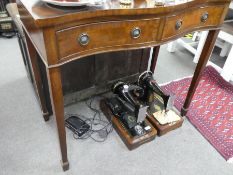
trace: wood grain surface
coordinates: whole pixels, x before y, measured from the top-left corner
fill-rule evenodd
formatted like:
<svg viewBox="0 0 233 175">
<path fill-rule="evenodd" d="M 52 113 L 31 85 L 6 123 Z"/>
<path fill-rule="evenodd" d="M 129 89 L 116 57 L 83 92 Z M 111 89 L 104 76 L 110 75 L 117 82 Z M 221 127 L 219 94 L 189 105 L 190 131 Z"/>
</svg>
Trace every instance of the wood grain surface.
<svg viewBox="0 0 233 175">
<path fill-rule="evenodd" d="M 95 7 L 86 7 L 83 9 L 64 9 L 52 7 L 40 1 L 36 0 L 26 1 L 28 0 L 22 0 L 18 2 L 19 11 L 24 27 L 33 41 L 37 50 L 45 62 L 46 66 L 51 67 L 59 66 L 83 57 L 101 53 L 123 50 L 135 49 L 156 46 L 178 38 L 189 32 L 197 30 L 212 29 L 218 28 L 222 25 L 230 0 L 197 0 L 188 2 L 173 6 L 169 5 L 161 7 L 154 6 L 151 1 L 137 0 L 134 1 L 134 6 L 128 9 L 120 8 L 118 0 L 107 0 L 101 8 L 93 9 Z M 84 46 L 80 45 L 78 38 L 83 34 L 88 35 L 90 40 L 88 44 Z M 133 29 L 138 27 L 141 31 L 139 38 L 132 38 L 131 33 Z M 51 51 L 46 48 L 50 47 L 59 57 L 49 57 Z M 208 12 L 208 18 L 205 22 L 201 21 L 201 16 Z M 179 30 L 175 28 L 176 24 L 179 20 L 183 22 Z M 47 46 L 48 42 L 49 43 L 56 47 Z M 47 42 L 48 39 L 52 41 Z"/>
</svg>

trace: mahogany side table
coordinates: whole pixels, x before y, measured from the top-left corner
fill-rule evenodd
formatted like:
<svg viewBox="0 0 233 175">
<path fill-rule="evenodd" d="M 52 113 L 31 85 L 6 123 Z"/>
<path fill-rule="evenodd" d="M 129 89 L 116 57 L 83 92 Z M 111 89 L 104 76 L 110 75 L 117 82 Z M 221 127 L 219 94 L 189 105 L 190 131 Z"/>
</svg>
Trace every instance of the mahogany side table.
<svg viewBox="0 0 233 175">
<path fill-rule="evenodd" d="M 199 81 L 201 73 L 206 65 L 215 43 L 218 34 L 229 6 L 231 0 L 185 0 L 178 4 L 166 4 L 163 6 L 155 6 L 155 0 L 136 0 L 129 6 L 122 6 L 118 0 L 106 0 L 101 7 L 89 7 L 79 10 L 63 10 L 52 7 L 39 0 L 17 0 L 18 8 L 24 31 L 33 74 L 36 78 L 36 84 L 39 84 L 41 80 L 38 68 L 38 63 L 35 55 L 39 54 L 46 68 L 53 111 L 56 121 L 61 152 L 61 159 L 63 170 L 69 169 L 69 164 L 67 154 L 66 135 L 64 121 L 64 105 L 61 80 L 61 67 L 70 62 L 95 54 L 116 51 L 135 49 L 150 47 L 154 47 L 153 57 L 151 61 L 151 71 L 154 71 L 159 50 L 160 45 L 180 37 L 189 32 L 200 30 L 210 30 L 194 74 L 185 103 L 182 109 L 182 115 L 185 115 L 187 111 Z M 41 88 L 37 87 L 38 94 L 41 94 Z M 44 98 L 42 94 L 40 97 Z"/>
</svg>

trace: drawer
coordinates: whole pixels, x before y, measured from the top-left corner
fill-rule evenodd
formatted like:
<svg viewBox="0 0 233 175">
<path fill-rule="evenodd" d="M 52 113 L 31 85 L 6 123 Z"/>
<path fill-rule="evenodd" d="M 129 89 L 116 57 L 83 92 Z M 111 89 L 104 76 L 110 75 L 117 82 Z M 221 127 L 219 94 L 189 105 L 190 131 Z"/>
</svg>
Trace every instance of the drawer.
<svg viewBox="0 0 233 175">
<path fill-rule="evenodd" d="M 59 31 L 56 32 L 57 41 L 58 45 L 58 50 L 59 58 L 63 59 L 67 57 L 71 57 L 83 55 L 92 53 L 96 53 L 99 51 L 106 49 L 111 50 L 109 48 L 118 46 L 124 48 L 124 46 L 132 45 L 154 41 L 157 39 L 158 28 L 160 19 L 145 19 L 143 20 L 117 21 L 95 23 L 84 25 L 74 27 Z"/>
<path fill-rule="evenodd" d="M 187 32 L 192 31 L 196 28 L 200 28 L 210 26 L 217 26 L 221 24 L 223 9 L 224 11 L 224 6 L 209 6 L 207 7 L 202 7 L 189 10 L 178 14 L 173 16 L 167 17 L 165 24 L 165 29 L 163 32 L 162 36 L 162 40 L 166 40 L 178 34 Z"/>
</svg>

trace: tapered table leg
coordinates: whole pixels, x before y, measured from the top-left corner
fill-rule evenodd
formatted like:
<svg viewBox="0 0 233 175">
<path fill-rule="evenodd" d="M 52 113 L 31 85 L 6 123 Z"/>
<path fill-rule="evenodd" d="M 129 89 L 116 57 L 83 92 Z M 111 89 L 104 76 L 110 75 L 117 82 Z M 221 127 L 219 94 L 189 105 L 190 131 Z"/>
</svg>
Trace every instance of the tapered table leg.
<svg viewBox="0 0 233 175">
<path fill-rule="evenodd" d="M 151 60 L 150 71 L 154 73 L 154 72 L 156 65 L 157 61 L 160 48 L 160 46 L 155 46 L 153 49 L 152 59 Z"/>
<path fill-rule="evenodd" d="M 49 114 L 48 110 L 46 106 L 45 95 L 43 89 L 42 81 L 40 72 L 38 62 L 38 55 L 36 50 L 34 46 L 31 41 L 26 32 L 24 32 L 25 34 L 27 49 L 28 54 L 30 59 L 29 58 L 29 62 L 33 75 L 34 84 L 37 96 L 38 96 L 39 101 L 43 116 L 45 121 L 48 121 L 49 119 Z"/>
<path fill-rule="evenodd" d="M 55 67 L 57 68 L 53 68 L 47 69 L 47 75 L 49 83 L 49 87 L 51 99 L 52 106 L 53 108 L 53 112 L 56 120 L 58 135 L 60 145 L 61 155 L 61 160 L 62 166 L 64 171 L 69 169 L 69 163 L 67 158 L 67 154 L 66 135 L 65 129 L 64 114 L 64 106 L 62 88 L 62 87 L 60 68 Z"/>
<path fill-rule="evenodd" d="M 220 30 L 213 30 L 209 32 L 205 43 L 201 54 L 195 70 L 194 75 L 192 79 L 186 99 L 184 104 L 181 110 L 181 115 L 184 116 L 187 114 L 188 110 L 190 104 L 196 89 L 201 77 L 201 75 L 208 61 L 214 47 L 219 31 Z"/>
</svg>

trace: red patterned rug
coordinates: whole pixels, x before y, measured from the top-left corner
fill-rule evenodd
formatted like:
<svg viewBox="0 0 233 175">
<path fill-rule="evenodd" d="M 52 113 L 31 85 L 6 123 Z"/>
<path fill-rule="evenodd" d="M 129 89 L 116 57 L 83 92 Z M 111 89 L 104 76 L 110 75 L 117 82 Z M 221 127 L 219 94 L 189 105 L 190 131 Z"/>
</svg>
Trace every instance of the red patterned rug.
<svg viewBox="0 0 233 175">
<path fill-rule="evenodd" d="M 188 112 L 186 116 L 190 121 L 201 133 L 217 150 L 228 162 L 233 162 L 233 85 L 225 81 L 213 67 L 209 66 L 205 68 L 205 69 L 200 82 L 198 86 L 194 96 Z M 175 107 L 180 111 L 181 107 L 182 107 L 191 82 L 191 78 L 187 78 L 172 82 L 162 87 L 166 93 L 171 94 L 176 94 Z"/>
</svg>

